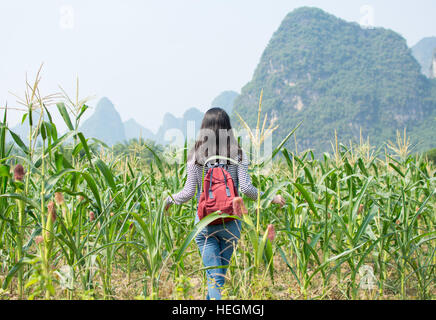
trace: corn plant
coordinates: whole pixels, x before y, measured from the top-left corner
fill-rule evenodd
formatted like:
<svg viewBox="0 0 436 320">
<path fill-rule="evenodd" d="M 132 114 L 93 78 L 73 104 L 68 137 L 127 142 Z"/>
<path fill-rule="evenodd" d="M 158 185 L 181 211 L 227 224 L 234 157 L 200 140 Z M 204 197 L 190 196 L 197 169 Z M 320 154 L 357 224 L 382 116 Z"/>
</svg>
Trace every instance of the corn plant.
<svg viewBox="0 0 436 320">
<path fill-rule="evenodd" d="M 87 99 L 79 99 L 78 88 L 73 99 L 61 88 L 62 94 L 43 96 L 39 91 L 40 69 L 33 83 L 27 81 L 23 98 L 18 97 L 19 107 L 5 107 L 0 124 L 0 270 L 1 298 L 40 299 L 108 299 L 121 298 L 164 299 L 178 297 L 199 299 L 204 289 L 201 257 L 192 239 L 212 220 L 224 217 L 216 213 L 194 225 L 196 200 L 172 208 L 167 215 L 164 210 L 164 198 L 182 188 L 186 180 L 187 142 L 181 150 L 182 164 L 172 162 L 173 150 L 159 147 L 139 139 L 119 153 L 102 142 L 84 135 L 79 126 L 83 115 L 88 110 Z M 361 135 L 359 144 L 343 144 L 335 137 L 331 152 L 316 158 L 313 150 L 298 151 L 296 133 L 300 122 L 265 159 L 259 154 L 262 146 L 277 126 L 265 116 L 261 122 L 262 98 L 261 92 L 256 126 L 252 131 L 244 120 L 240 119 L 249 136 L 253 162 L 250 171 L 253 184 L 265 193 L 255 201 L 244 201 L 245 207 L 236 218 L 244 222 L 240 242 L 229 265 L 229 278 L 222 296 L 230 298 L 277 298 L 277 286 L 286 292 L 278 298 L 307 299 L 374 299 L 401 298 L 435 299 L 436 237 L 436 171 L 434 165 L 420 154 L 413 154 L 406 132 L 397 135 L 397 140 L 375 149 Z M 21 124 L 28 126 L 27 138 L 21 137 L 8 127 L 8 111 L 23 111 Z M 61 135 L 51 117 L 58 112 L 68 130 Z M 283 208 L 270 205 L 273 195 L 278 193 L 287 200 Z M 290 150 L 288 140 L 294 135 L 296 150 Z M 145 152 L 153 158 L 143 159 Z"/>
</svg>

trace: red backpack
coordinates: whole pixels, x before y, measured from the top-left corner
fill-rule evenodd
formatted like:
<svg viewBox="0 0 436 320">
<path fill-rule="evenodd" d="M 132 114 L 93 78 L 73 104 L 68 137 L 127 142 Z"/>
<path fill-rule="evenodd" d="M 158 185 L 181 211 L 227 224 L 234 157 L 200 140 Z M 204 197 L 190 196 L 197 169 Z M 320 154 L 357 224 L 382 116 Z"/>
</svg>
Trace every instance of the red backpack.
<svg viewBox="0 0 436 320">
<path fill-rule="evenodd" d="M 238 196 L 238 192 L 230 173 L 225 169 L 225 165 L 217 163 L 213 165 L 208 164 L 208 171 L 204 178 L 203 191 L 200 196 L 197 213 L 200 220 L 212 213 L 219 211 L 219 214 L 225 213 L 228 214 L 233 215 L 233 199 Z M 223 219 L 218 219 L 210 223 L 212 225 L 220 224 L 234 220 L 234 218 L 225 218 Z"/>
</svg>

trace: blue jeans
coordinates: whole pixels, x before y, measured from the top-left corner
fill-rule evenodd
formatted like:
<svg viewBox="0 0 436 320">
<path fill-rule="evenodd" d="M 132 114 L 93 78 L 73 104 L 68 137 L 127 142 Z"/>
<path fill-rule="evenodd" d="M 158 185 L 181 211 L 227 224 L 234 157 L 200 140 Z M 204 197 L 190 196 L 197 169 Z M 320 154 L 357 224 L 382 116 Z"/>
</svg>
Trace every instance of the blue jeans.
<svg viewBox="0 0 436 320">
<path fill-rule="evenodd" d="M 241 224 L 241 220 L 234 220 L 223 224 L 206 226 L 197 236 L 195 240 L 200 250 L 200 253 L 205 267 L 222 266 L 228 266 L 230 262 L 232 254 L 240 237 Z M 217 300 L 221 300 L 221 290 L 224 284 L 227 268 L 212 268 L 206 270 L 208 289 L 207 300 L 213 299 Z M 196 216 L 195 222 L 198 223 L 198 216 Z"/>
</svg>

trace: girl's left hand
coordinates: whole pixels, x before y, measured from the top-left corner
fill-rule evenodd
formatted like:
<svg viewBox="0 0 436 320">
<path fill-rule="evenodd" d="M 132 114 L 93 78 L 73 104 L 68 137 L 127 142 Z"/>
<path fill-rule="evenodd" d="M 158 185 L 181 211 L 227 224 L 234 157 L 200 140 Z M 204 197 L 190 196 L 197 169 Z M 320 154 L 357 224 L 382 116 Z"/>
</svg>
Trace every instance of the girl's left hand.
<svg viewBox="0 0 436 320">
<path fill-rule="evenodd" d="M 282 208 L 285 204 L 285 199 L 280 195 L 275 195 L 272 201 L 272 203 L 277 204 Z"/>
</svg>

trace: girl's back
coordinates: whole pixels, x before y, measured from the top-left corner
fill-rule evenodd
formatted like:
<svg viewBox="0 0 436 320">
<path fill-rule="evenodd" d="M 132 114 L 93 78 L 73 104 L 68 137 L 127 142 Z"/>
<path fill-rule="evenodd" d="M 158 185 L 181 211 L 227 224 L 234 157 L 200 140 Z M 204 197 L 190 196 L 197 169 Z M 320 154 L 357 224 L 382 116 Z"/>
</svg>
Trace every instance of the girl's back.
<svg viewBox="0 0 436 320">
<path fill-rule="evenodd" d="M 201 165 L 196 162 L 193 156 L 191 156 L 187 163 L 187 179 L 183 190 L 171 197 L 167 198 L 166 203 L 171 203 L 179 204 L 184 203 L 193 198 L 195 194 L 198 202 L 202 190 L 203 178 L 206 174 L 208 169 L 207 165 Z M 257 199 L 258 195 L 258 190 L 252 185 L 250 176 L 248 170 L 249 161 L 244 152 L 242 152 L 242 158 L 238 158 L 237 165 L 233 162 L 228 162 L 225 160 L 220 160 L 220 163 L 226 164 L 226 169 L 231 176 L 236 186 L 238 186 L 239 191 L 252 199 Z"/>
</svg>

